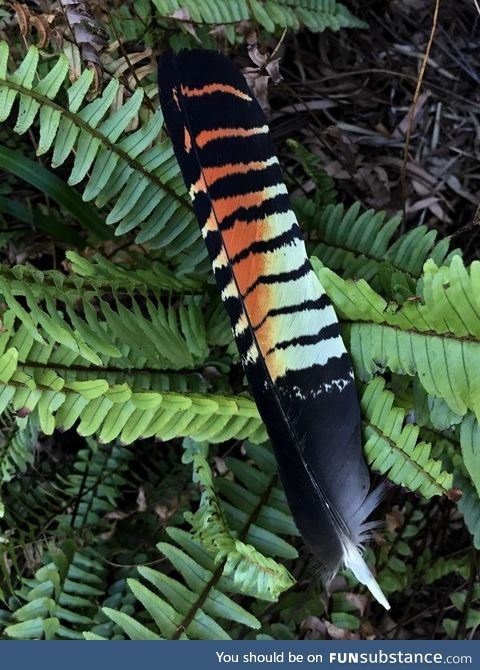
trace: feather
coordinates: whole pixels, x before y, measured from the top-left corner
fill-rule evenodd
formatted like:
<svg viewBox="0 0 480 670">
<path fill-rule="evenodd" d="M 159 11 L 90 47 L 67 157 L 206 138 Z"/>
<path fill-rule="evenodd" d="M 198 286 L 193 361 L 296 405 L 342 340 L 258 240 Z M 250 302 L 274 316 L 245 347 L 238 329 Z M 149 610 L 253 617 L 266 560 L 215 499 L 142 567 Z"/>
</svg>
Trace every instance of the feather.
<svg viewBox="0 0 480 670">
<path fill-rule="evenodd" d="M 381 498 L 381 489 L 370 491 L 369 473 L 362 454 L 359 407 L 351 361 L 344 347 L 336 314 L 308 259 L 301 231 L 290 204 L 264 115 L 244 79 L 229 60 L 218 52 L 201 50 L 183 51 L 176 55 L 169 50 L 161 58 L 158 74 L 161 104 L 167 128 L 208 249 L 224 305 L 227 310 L 250 388 L 271 440 L 289 505 L 302 537 L 321 563 L 324 580 L 328 582 L 343 564 L 350 569 L 384 607 L 390 607 L 362 556 L 362 546 L 374 525 L 366 520 Z"/>
</svg>

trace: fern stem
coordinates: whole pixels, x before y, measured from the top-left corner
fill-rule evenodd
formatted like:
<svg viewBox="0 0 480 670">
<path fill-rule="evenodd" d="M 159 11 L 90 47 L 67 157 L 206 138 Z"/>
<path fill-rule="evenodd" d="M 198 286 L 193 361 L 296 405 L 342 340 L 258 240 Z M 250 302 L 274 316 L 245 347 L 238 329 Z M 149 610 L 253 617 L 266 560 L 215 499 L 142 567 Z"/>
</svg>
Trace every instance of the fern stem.
<svg viewBox="0 0 480 670">
<path fill-rule="evenodd" d="M 132 373 L 136 376 L 163 374 L 174 372 L 180 375 L 190 375 L 195 374 L 202 375 L 204 367 L 208 366 L 208 361 L 200 368 L 184 368 L 180 369 L 174 368 L 153 368 L 144 366 L 141 368 L 123 367 L 118 367 L 110 365 L 104 366 L 97 366 L 93 365 L 89 366 L 76 364 L 63 365 L 59 363 L 52 363 L 44 364 L 37 361 L 27 361 L 18 363 L 18 367 L 23 369 L 27 368 L 31 368 L 49 370 L 74 371 L 88 373 L 108 373 L 132 375 Z M 9 381 L 7 385 L 14 384 L 14 382 Z M 41 384 L 37 386 L 41 389 Z"/>
</svg>

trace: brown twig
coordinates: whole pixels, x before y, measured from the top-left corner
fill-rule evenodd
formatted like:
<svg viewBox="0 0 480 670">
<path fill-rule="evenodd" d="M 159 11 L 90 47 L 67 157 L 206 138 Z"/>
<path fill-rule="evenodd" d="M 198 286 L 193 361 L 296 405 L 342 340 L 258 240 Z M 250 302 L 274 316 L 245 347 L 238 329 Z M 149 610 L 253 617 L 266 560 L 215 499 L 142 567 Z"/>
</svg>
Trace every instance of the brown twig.
<svg viewBox="0 0 480 670">
<path fill-rule="evenodd" d="M 430 35 L 421 65 L 419 75 L 417 81 L 412 104 L 409 113 L 409 122 L 406 134 L 404 147 L 402 168 L 400 177 L 402 194 L 404 222 L 406 219 L 406 211 L 407 189 L 406 177 L 408 157 L 413 125 L 416 109 L 422 86 L 424 77 L 430 54 L 431 49 L 437 26 L 441 0 L 435 0 L 435 6 Z"/>
</svg>

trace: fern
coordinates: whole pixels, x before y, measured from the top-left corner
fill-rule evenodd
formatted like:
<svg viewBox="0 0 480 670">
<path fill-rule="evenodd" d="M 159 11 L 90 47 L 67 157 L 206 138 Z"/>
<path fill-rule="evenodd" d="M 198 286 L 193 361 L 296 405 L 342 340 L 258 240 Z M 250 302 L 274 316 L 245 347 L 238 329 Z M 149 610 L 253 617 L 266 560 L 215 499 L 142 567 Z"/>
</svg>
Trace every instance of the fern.
<svg viewBox="0 0 480 670">
<path fill-rule="evenodd" d="M 310 198 L 297 196 L 292 198 L 293 204 L 301 214 L 305 215 L 302 225 L 306 229 L 314 229 L 315 227 L 318 211 L 324 209 L 329 205 L 336 203 L 338 194 L 335 188 L 335 182 L 326 172 L 322 166 L 320 157 L 309 150 L 297 141 L 291 139 L 287 141 L 287 145 L 292 151 L 299 168 L 301 168 L 302 175 L 298 176 L 294 174 L 296 178 L 291 180 L 293 188 L 303 181 L 303 174 L 310 178 L 304 188 L 307 192 L 311 186 L 315 187 L 312 207 Z M 313 215 L 308 216 L 307 212 Z"/>
<path fill-rule="evenodd" d="M 480 415 L 480 389 L 472 372 L 479 349 L 480 311 L 477 301 L 480 263 L 474 262 L 468 271 L 459 256 L 454 256 L 450 266 L 437 267 L 433 260 L 426 261 L 423 279 L 423 298 L 407 301 L 400 307 L 394 304 L 389 304 L 364 281 L 343 280 L 326 268 L 318 268 L 319 277 L 333 301 L 341 317 L 348 324 L 347 336 L 358 376 L 363 380 L 369 380 L 376 371 L 388 368 L 396 373 L 416 375 L 428 394 L 443 399 L 452 411 L 462 416 L 470 409 Z"/>
<path fill-rule="evenodd" d="M 75 355 L 75 364 L 106 366 L 114 364 L 120 368 L 142 367 L 157 370 L 196 368 L 208 358 L 205 328 L 199 303 L 189 297 L 181 300 L 178 309 L 163 306 L 161 294 L 149 291 L 148 285 L 135 283 L 134 278 L 122 286 L 102 278 L 98 280 L 73 277 L 71 281 L 58 271 L 43 273 L 20 266 L 15 268 L 0 268 L 0 292 L 11 311 L 4 319 L 10 341 L 16 325 L 13 317 L 17 317 L 34 342 L 44 346 L 44 354 L 48 355 L 48 346 L 57 343 Z M 22 356 L 25 361 L 30 352 L 27 343 L 22 340 Z M 3 338 L 4 348 L 8 338 Z M 71 354 L 69 364 L 74 364 Z M 63 314 L 58 308 L 63 305 Z M 22 304 L 24 298 L 27 309 Z M 131 304 L 125 307 L 125 301 Z"/>
<path fill-rule="evenodd" d="M 265 441 L 265 431 L 253 402 L 243 397 L 231 398 L 218 395 L 198 394 L 161 393 L 154 391 L 133 391 L 126 383 L 110 385 L 104 378 L 90 381 L 67 381 L 52 370 L 40 371 L 33 375 L 18 367 L 18 351 L 11 347 L 0 359 L 0 407 L 2 411 L 9 404 L 26 415 L 32 413 L 44 433 L 50 435 L 57 428 L 69 429 L 80 419 L 77 430 L 80 435 L 89 436 L 97 432 L 101 441 L 110 442 L 118 437 L 126 445 L 142 437 L 156 436 L 166 440 L 179 436 L 186 435 L 198 440 L 224 441 L 232 438 Z"/>
<path fill-rule="evenodd" d="M 384 211 L 362 210 L 359 202 L 346 209 L 342 204 L 319 206 L 318 199 L 310 199 L 298 197 L 294 199 L 294 206 L 303 227 L 310 231 L 309 252 L 320 259 L 325 266 L 338 273 L 345 279 L 365 279 L 376 291 L 382 291 L 389 283 L 389 295 L 395 292 L 395 285 L 405 277 L 413 288 L 412 295 L 426 259 L 432 258 L 437 265 L 448 264 L 454 255 L 460 255 L 458 250 L 449 251 L 449 239 L 445 238 L 436 243 L 437 232 L 421 225 L 392 240 L 401 228 L 402 219 L 399 215 L 386 221 Z"/>
<path fill-rule="evenodd" d="M 171 17 L 180 9 L 187 10 L 191 20 L 196 23 L 219 24 L 229 24 L 249 20 L 253 20 L 270 33 L 278 29 L 286 28 L 297 30 L 304 26 L 314 32 L 320 32 L 326 29 L 337 30 L 344 28 L 366 27 L 364 23 L 353 16 L 344 5 L 333 0 L 255 0 L 152 0 L 161 17 Z M 233 33 L 230 38 L 233 42 Z"/>
<path fill-rule="evenodd" d="M 426 584 L 431 584 L 452 574 L 459 574 L 463 579 L 467 578 L 469 570 L 468 560 L 468 556 L 462 555 L 455 557 L 443 557 L 435 559 L 432 558 L 431 551 L 427 550 L 417 561 L 416 572 Z"/>
<path fill-rule="evenodd" d="M 79 276 L 85 281 L 91 280 L 94 285 L 90 287 L 95 291 L 102 289 L 110 293 L 114 290 L 122 292 L 143 292 L 166 293 L 192 291 L 199 288 L 203 283 L 202 279 L 195 275 L 184 275 L 180 277 L 166 266 L 158 261 L 150 260 L 146 263 L 143 254 L 132 254 L 132 263 L 135 267 L 122 267 L 119 263 L 114 263 L 100 254 L 96 254 L 91 258 L 86 258 L 73 251 L 69 251 L 65 253 L 69 269 L 75 276 L 70 278 L 63 275 L 59 278 L 59 273 L 45 273 L 44 278 L 55 277 L 62 285 L 62 289 L 69 288 L 75 290 L 71 284 L 76 284 L 77 292 L 82 283 L 78 280 Z"/>
<path fill-rule="evenodd" d="M 262 554 L 266 552 L 294 558 L 297 552 L 277 534 L 299 534 L 292 522 L 283 492 L 276 485 L 277 476 L 273 455 L 264 447 L 247 445 L 247 453 L 252 462 L 230 460 L 229 464 L 239 481 L 222 478 L 214 479 L 206 457 L 208 447 L 188 440 L 184 442 L 186 462 L 192 463 L 194 481 L 202 486 L 202 494 L 197 513 L 186 516 L 192 527 L 192 533 L 171 527 L 167 531 L 173 543 L 162 542 L 157 547 L 182 577 L 184 584 L 166 574 L 145 566 L 137 569 L 142 580 L 128 579 L 129 587 L 145 610 L 144 618 L 107 607 L 103 611 L 131 639 L 231 639 L 224 625 L 232 622 L 252 628 L 260 628 L 259 621 L 231 599 L 226 593 L 246 594 L 252 597 L 273 601 L 292 584 L 292 579 L 284 567 Z M 240 515 L 233 513 L 231 504 L 219 497 L 217 489 L 219 482 L 225 483 L 219 488 L 232 502 L 243 496 L 243 502 L 239 505 Z M 146 625 L 149 618 L 155 625 L 155 630 Z M 86 638 L 93 639 L 91 634 L 86 634 Z"/>
<path fill-rule="evenodd" d="M 458 508 L 463 516 L 465 524 L 473 538 L 473 544 L 476 549 L 480 549 L 480 498 L 476 490 L 466 478 L 461 474 L 457 474 L 454 480 L 454 484 L 464 493 L 458 503 Z"/>
<path fill-rule="evenodd" d="M 480 428 L 478 422 L 472 415 L 468 415 L 462 422 L 460 432 L 460 441 L 463 459 L 463 463 L 478 494 L 480 497 Z"/>
<path fill-rule="evenodd" d="M 87 448 L 80 450 L 72 469 L 63 482 L 60 477 L 60 482 L 63 486 L 64 494 L 70 497 L 73 502 L 69 507 L 69 511 L 57 517 L 59 523 L 64 527 L 81 528 L 87 527 L 91 529 L 101 528 L 104 524 L 103 519 L 104 515 L 115 510 L 121 487 L 126 483 L 125 472 L 132 457 L 131 451 L 118 445 L 100 445 L 90 439 L 86 439 Z"/>
<path fill-rule="evenodd" d="M 38 432 L 34 424 L 30 422 L 25 422 L 21 420 L 17 423 L 6 412 L 1 418 L 6 424 L 2 432 L 2 439 L 3 443 L 0 447 L 0 486 L 9 481 L 15 476 L 26 472 L 27 468 L 33 464 L 34 456 L 34 451 L 37 441 Z"/>
<path fill-rule="evenodd" d="M 259 471 L 239 461 L 228 461 L 239 480 L 249 488 L 231 483 L 222 487 L 236 502 L 235 506 L 225 501 L 221 502 L 218 498 L 211 471 L 201 448 L 187 441 L 187 462 L 191 459 L 193 464 L 194 480 L 202 484 L 202 496 L 198 511 L 188 519 L 202 544 L 215 555 L 217 561 L 222 561 L 226 576 L 232 576 L 240 589 L 255 593 L 259 597 L 274 599 L 293 583 L 290 576 L 281 566 L 265 556 L 277 556 L 294 559 L 298 554 L 293 547 L 277 536 L 278 531 L 284 534 L 298 534 L 292 522 L 283 494 L 275 486 L 277 478 L 274 459 L 271 453 L 260 447 L 247 447 L 247 453 L 264 467 Z M 239 503 L 239 496 L 243 497 L 243 502 Z M 235 531 L 239 534 L 237 539 Z"/>
<path fill-rule="evenodd" d="M 66 542 L 62 547 L 52 551 L 47 555 L 45 564 L 37 571 L 33 579 L 24 579 L 22 588 L 17 591 L 17 598 L 26 603 L 13 610 L 12 623 L 5 628 L 4 633 L 9 637 L 15 639 L 82 639 L 82 635 L 75 629 L 80 626 L 91 625 L 96 608 L 93 599 L 103 593 L 104 565 L 88 551 L 78 551 L 71 542 Z"/>
<path fill-rule="evenodd" d="M 68 70 L 68 60 L 62 55 L 45 77 L 33 86 L 39 59 L 39 52 L 33 45 L 15 72 L 11 74 L 6 70 L 9 52 L 7 42 L 0 44 L 0 121 L 5 121 L 11 114 L 15 100 L 19 97 L 19 107 L 14 129 L 19 135 L 29 130 L 38 115 L 40 132 L 37 155 L 42 155 L 53 148 L 52 166 L 58 167 L 64 164 L 74 151 L 75 157 L 68 182 L 72 185 L 79 184 L 89 174 L 83 193 L 84 201 L 94 200 L 98 208 L 113 204 L 106 218 L 106 224 L 116 225 L 116 235 L 124 234 L 138 227 L 137 242 L 142 243 L 148 242 L 151 248 L 163 249 L 166 258 L 185 272 L 206 263 L 206 254 L 169 140 L 158 141 L 163 119 L 159 111 L 152 115 L 136 130 L 129 133 L 130 124 L 140 116 L 144 91 L 139 87 L 126 102 L 109 112 L 120 91 L 119 81 L 112 79 L 100 97 L 90 103 L 85 101 L 94 76 L 93 71 L 85 70 L 77 81 L 69 87 L 64 98 L 62 89 Z"/>
<path fill-rule="evenodd" d="M 2 323 L 0 330 L 0 565 L 2 572 L 0 623 L 3 637 L 14 639 L 291 639 L 318 635 L 322 626 L 333 635 L 363 635 L 370 627 L 363 610 L 368 601 L 349 572 L 339 576 L 333 593 L 322 595 L 320 584 L 303 585 L 312 571 L 309 555 L 294 564 L 297 583 L 289 571 L 298 555 L 299 542 L 258 411 L 248 395 L 227 318 L 218 299 L 209 295 L 206 254 L 169 140 L 163 135 L 161 113 L 153 111 L 153 86 L 138 84 L 153 70 L 110 53 L 102 55 L 106 83 L 103 89 L 90 70 L 75 73 L 76 81 L 69 82 L 66 56 L 54 57 L 33 47 L 10 69 L 19 51 L 0 43 L 0 122 L 9 146 L 9 131 L 34 139 L 38 156 L 49 154 L 59 177 L 24 155 L 24 144 L 0 151 L 8 171 L 37 188 L 83 229 L 52 221 L 43 204 L 12 202 L 10 182 L 0 198 L 0 246 L 24 241 L 10 226 L 10 218 L 53 236 L 63 256 L 64 242 L 85 254 L 66 251 L 65 272 L 0 264 Z M 451 595 L 450 618 L 443 621 L 446 636 L 455 637 L 478 626 L 478 588 L 466 590 L 464 580 L 473 574 L 468 531 L 480 549 L 479 446 L 480 391 L 475 374 L 480 335 L 479 262 L 466 267 L 459 252 L 423 225 L 404 233 L 399 216 L 388 221 L 384 213 L 336 204 L 335 184 L 312 153 L 292 141 L 294 183 L 314 195 L 294 199 L 320 279 L 336 306 L 359 381 L 365 457 L 372 468 L 406 490 L 395 489 L 395 506 L 381 536 L 365 553 L 383 589 L 399 601 L 403 591 L 430 601 L 434 589 L 445 583 Z M 153 14 L 149 1 L 120 6 L 111 35 L 155 46 L 162 40 L 179 45 L 198 40 L 240 42 L 239 24 L 246 21 L 262 36 L 306 28 L 315 32 L 364 25 L 334 0 L 153 0 L 155 29 L 140 17 Z M 430 551 L 431 528 L 441 522 L 447 530 Z M 100 239 L 105 256 L 88 251 Z M 108 238 L 110 233 L 124 237 L 119 247 Z M 118 79 L 128 64 L 128 78 Z M 449 500 L 458 498 L 458 513 Z"/>
<path fill-rule="evenodd" d="M 136 567 L 133 565 L 116 569 L 112 577 L 108 592 L 102 601 L 101 606 L 94 617 L 95 623 L 88 632 L 84 631 L 85 638 L 90 635 L 96 638 L 100 637 L 103 639 L 123 639 L 122 629 L 117 625 L 104 613 L 103 609 L 106 609 L 130 616 L 135 615 L 135 607 L 136 599 L 134 595 L 128 587 L 127 580 L 136 574 Z M 140 565 L 146 558 L 145 554 L 136 554 L 135 562 Z"/>
<path fill-rule="evenodd" d="M 478 584 L 475 584 L 471 596 L 471 601 L 468 606 L 467 615 L 464 625 L 464 633 L 477 629 L 480 624 L 480 588 Z M 457 610 L 462 616 L 465 609 L 467 597 L 467 591 L 460 591 L 450 595 L 450 600 L 453 606 L 454 610 Z M 446 617 L 443 621 L 443 626 L 450 638 L 456 639 L 461 625 L 459 621 Z"/>
<path fill-rule="evenodd" d="M 398 528 L 390 529 L 385 532 L 385 537 L 387 541 L 380 549 L 377 563 L 378 567 L 378 580 L 382 588 L 389 595 L 409 589 L 412 585 L 415 575 L 408 562 L 414 555 L 415 550 L 412 546 L 412 542 L 425 530 L 425 515 L 423 510 L 417 503 L 413 505 L 407 504 L 403 511 L 405 523 L 400 523 Z"/>
<path fill-rule="evenodd" d="M 364 421 L 365 453 L 371 466 L 383 474 L 387 473 L 391 480 L 413 491 L 419 490 L 426 498 L 436 495 L 445 494 L 452 485 L 452 475 L 443 471 L 440 461 L 430 458 L 431 445 L 418 441 L 419 427 L 411 423 L 405 424 L 405 413 L 403 409 L 394 406 L 394 394 L 385 390 L 385 381 L 379 378 L 372 381 L 367 387 L 361 399 Z"/>
</svg>

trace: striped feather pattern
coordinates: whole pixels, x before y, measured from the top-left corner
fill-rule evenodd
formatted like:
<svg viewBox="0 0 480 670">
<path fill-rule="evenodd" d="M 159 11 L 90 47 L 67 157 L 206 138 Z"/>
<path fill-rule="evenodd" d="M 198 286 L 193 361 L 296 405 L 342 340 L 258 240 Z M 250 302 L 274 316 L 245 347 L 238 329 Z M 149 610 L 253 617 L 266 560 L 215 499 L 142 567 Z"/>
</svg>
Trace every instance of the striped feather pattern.
<svg viewBox="0 0 480 670">
<path fill-rule="evenodd" d="M 378 502 L 379 492 L 369 493 L 369 474 L 361 453 L 359 408 L 350 359 L 343 344 L 336 315 L 308 260 L 302 234 L 291 207 L 264 115 L 242 76 L 224 56 L 215 52 L 197 50 L 163 54 L 159 69 L 160 98 L 167 127 L 194 206 L 251 389 L 270 436 L 289 503 L 302 536 L 321 561 L 327 581 L 344 562 L 384 605 L 388 606 L 358 549 L 372 525 L 364 521 Z"/>
</svg>

